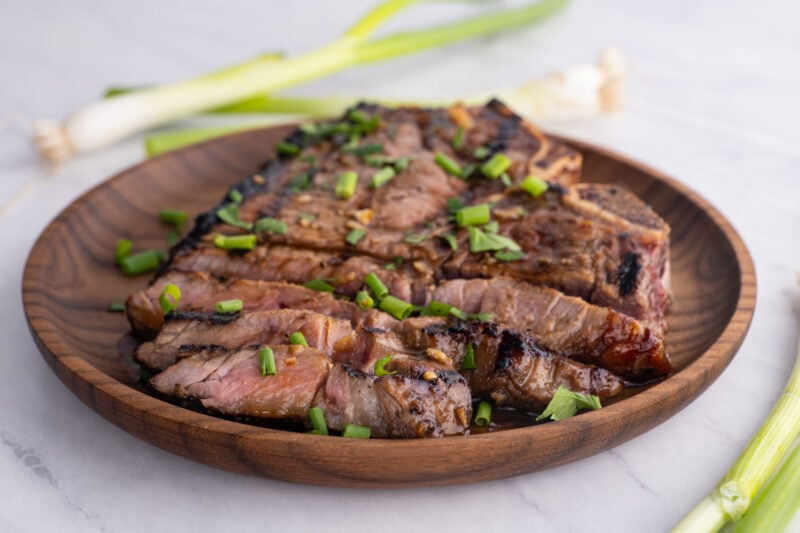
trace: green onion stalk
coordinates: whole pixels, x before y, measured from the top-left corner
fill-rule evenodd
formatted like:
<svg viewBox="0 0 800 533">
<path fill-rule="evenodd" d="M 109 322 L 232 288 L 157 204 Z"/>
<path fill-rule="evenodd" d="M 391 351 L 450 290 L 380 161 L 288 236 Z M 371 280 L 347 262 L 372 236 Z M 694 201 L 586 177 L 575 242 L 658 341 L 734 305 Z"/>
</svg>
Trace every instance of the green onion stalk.
<svg viewBox="0 0 800 533">
<path fill-rule="evenodd" d="M 764 513 L 758 509 L 769 501 L 756 501 L 751 509 L 751 502 L 785 456 L 787 451 L 800 433 L 800 344 L 793 369 L 786 386 L 767 418 L 734 464 L 710 494 L 706 497 L 673 529 L 673 533 L 716 532 L 728 522 L 741 520 L 746 524 L 750 519 L 746 518 L 753 513 Z M 790 490 L 796 494 L 800 491 L 797 482 L 800 466 L 796 451 L 786 462 L 783 468 L 773 481 L 779 485 L 778 489 Z M 756 529 L 750 531 L 780 531 L 780 529 Z"/>
<path fill-rule="evenodd" d="M 234 103 L 247 98 L 279 91 L 353 66 L 380 61 L 467 39 L 522 27 L 545 18 L 563 7 L 568 0 L 543 0 L 516 8 L 508 9 L 422 30 L 404 32 L 373 40 L 368 39 L 380 25 L 397 12 L 413 4 L 416 0 L 388 0 L 379 5 L 359 21 L 341 37 L 326 45 L 302 55 L 281 59 L 268 54 L 250 62 L 182 82 L 147 88 L 93 103 L 68 116 L 63 122 L 41 121 L 35 125 L 34 138 L 41 154 L 53 161 L 65 160 L 75 153 L 99 149 L 136 133 L 205 111 Z"/>
</svg>

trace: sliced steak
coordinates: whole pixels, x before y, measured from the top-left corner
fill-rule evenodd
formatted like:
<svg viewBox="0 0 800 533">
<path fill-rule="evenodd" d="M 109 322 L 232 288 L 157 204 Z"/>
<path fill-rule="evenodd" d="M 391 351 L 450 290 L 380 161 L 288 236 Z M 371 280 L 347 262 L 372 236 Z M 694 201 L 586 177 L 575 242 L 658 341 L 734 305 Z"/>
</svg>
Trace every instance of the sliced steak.
<svg viewBox="0 0 800 533">
<path fill-rule="evenodd" d="M 431 299 L 452 305 L 469 314 L 480 313 L 491 313 L 495 322 L 528 335 L 543 349 L 584 363 L 598 365 L 630 380 L 640 382 L 663 376 L 672 371 L 662 338 L 635 319 L 605 307 L 596 306 L 549 288 L 536 286 L 520 281 L 499 278 L 490 280 L 479 279 L 446 281 L 433 291 Z"/>
</svg>

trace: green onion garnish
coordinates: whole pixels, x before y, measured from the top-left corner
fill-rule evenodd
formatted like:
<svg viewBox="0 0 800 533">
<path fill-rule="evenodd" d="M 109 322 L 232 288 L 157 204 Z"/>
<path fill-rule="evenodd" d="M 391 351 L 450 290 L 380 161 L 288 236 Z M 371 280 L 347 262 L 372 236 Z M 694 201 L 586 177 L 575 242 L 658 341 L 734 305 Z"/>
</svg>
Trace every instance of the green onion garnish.
<svg viewBox="0 0 800 533">
<path fill-rule="evenodd" d="M 473 156 L 477 159 L 484 159 L 489 156 L 491 152 L 488 148 L 484 146 L 476 147 L 473 151 Z"/>
<path fill-rule="evenodd" d="M 369 427 L 352 424 L 348 424 L 345 428 L 342 435 L 344 437 L 352 438 L 369 439 L 371 435 L 371 430 Z"/>
<path fill-rule="evenodd" d="M 497 233 L 499 229 L 499 223 L 496 221 L 491 221 L 483 226 L 482 228 L 485 232 L 492 233 Z"/>
<path fill-rule="evenodd" d="M 388 289 L 374 272 L 369 272 L 365 277 L 365 282 L 366 284 L 379 301 L 386 297 L 389 293 Z"/>
<path fill-rule="evenodd" d="M 405 171 L 408 167 L 411 161 L 411 157 L 405 156 L 398 159 L 394 162 L 394 166 L 395 170 L 399 173 Z"/>
<path fill-rule="evenodd" d="M 225 205 L 216 212 L 218 218 L 224 222 L 232 226 L 247 230 L 253 229 L 253 223 L 242 221 L 240 217 L 237 203 L 233 202 Z"/>
<path fill-rule="evenodd" d="M 109 312 L 116 313 L 120 313 L 125 311 L 125 307 L 124 303 L 120 302 L 113 302 L 108 305 L 107 310 Z"/>
<path fill-rule="evenodd" d="M 390 295 L 387 295 L 380 299 L 379 308 L 388 313 L 398 320 L 402 320 L 408 318 L 411 314 L 413 310 L 413 306 L 409 303 Z"/>
<path fill-rule="evenodd" d="M 446 172 L 451 175 L 458 177 L 462 177 L 462 170 L 459 164 L 448 156 L 441 152 L 437 151 L 434 157 L 436 163 Z"/>
<path fill-rule="evenodd" d="M 148 250 L 136 254 L 127 256 L 120 262 L 120 266 L 124 274 L 129 275 L 135 275 L 155 270 L 163 260 L 163 253 L 156 250 Z"/>
<path fill-rule="evenodd" d="M 452 251 L 458 251 L 458 243 L 455 235 L 451 233 L 446 234 L 440 235 L 440 238 L 444 239 L 450 247 Z"/>
<path fill-rule="evenodd" d="M 452 305 L 448 312 L 449 314 L 450 315 L 461 320 L 468 320 L 468 315 L 461 310 L 453 306 Z"/>
<path fill-rule="evenodd" d="M 243 309 L 243 304 L 242 300 L 238 299 L 232 299 L 216 302 L 215 307 L 215 312 L 222 314 L 230 314 L 238 312 Z"/>
<path fill-rule="evenodd" d="M 337 178 L 337 184 L 335 190 L 336 197 L 340 199 L 348 199 L 352 197 L 356 188 L 358 180 L 358 176 L 356 172 L 352 171 L 341 173 Z"/>
<path fill-rule="evenodd" d="M 334 292 L 335 288 L 323 280 L 318 278 L 316 278 L 303 284 L 307 288 L 317 291 L 322 292 Z"/>
<path fill-rule="evenodd" d="M 457 131 L 453 138 L 452 143 L 454 150 L 460 150 L 463 144 L 464 137 L 465 131 L 463 127 L 458 127 Z"/>
<path fill-rule="evenodd" d="M 179 229 L 182 228 L 188 219 L 188 214 L 179 210 L 164 208 L 159 211 L 159 220 L 164 223 L 172 225 Z"/>
<path fill-rule="evenodd" d="M 363 158 L 383 151 L 383 145 L 378 143 L 371 143 L 360 146 L 355 145 L 351 146 L 343 146 L 342 149 L 344 151 L 352 154 L 358 157 Z"/>
<path fill-rule="evenodd" d="M 384 167 L 375 173 L 372 177 L 370 186 L 373 188 L 377 188 L 385 184 L 395 177 L 396 173 L 392 167 Z"/>
<path fill-rule="evenodd" d="M 424 311 L 427 316 L 440 316 L 445 317 L 449 315 L 451 310 L 454 306 L 438 301 L 432 300 L 427 306 Z"/>
<path fill-rule="evenodd" d="M 411 233 L 405 236 L 403 240 L 408 243 L 415 244 L 420 244 L 427 239 L 427 235 Z"/>
<path fill-rule="evenodd" d="M 456 221 L 459 227 L 480 225 L 488 223 L 491 217 L 489 205 L 487 204 L 481 204 L 462 208 L 456 214 Z"/>
<path fill-rule="evenodd" d="M 484 313 L 480 313 L 469 315 L 469 319 L 474 320 L 481 322 L 487 322 L 493 320 L 494 316 L 493 313 L 486 312 Z"/>
<path fill-rule="evenodd" d="M 257 219 L 254 230 L 258 233 L 262 233 L 266 232 L 280 234 L 286 234 L 288 230 L 288 227 L 286 223 L 280 220 L 268 217 Z"/>
<path fill-rule="evenodd" d="M 549 418 L 556 421 L 571 417 L 576 414 L 579 409 L 597 409 L 601 408 L 600 399 L 596 396 L 574 392 L 563 386 L 558 387 L 556 392 L 544 411 L 535 419 L 538 421 Z"/>
<path fill-rule="evenodd" d="M 276 147 L 277 152 L 282 155 L 287 155 L 291 156 L 299 154 L 301 152 L 301 148 L 294 144 L 285 141 L 281 141 Z"/>
<path fill-rule="evenodd" d="M 397 371 L 388 371 L 385 369 L 385 365 L 388 364 L 392 357 L 390 354 L 384 357 L 377 359 L 374 364 L 374 372 L 375 376 L 379 377 L 387 375 L 393 375 L 397 374 Z"/>
<path fill-rule="evenodd" d="M 171 230 L 168 234 L 166 240 L 168 246 L 171 247 L 175 246 L 180 240 L 180 234 L 175 231 L 176 230 Z"/>
<path fill-rule="evenodd" d="M 237 189 L 231 189 L 228 194 L 228 197 L 233 203 L 238 205 L 242 203 L 243 199 L 243 196 L 241 192 Z"/>
<path fill-rule="evenodd" d="M 502 250 L 495 253 L 494 256 L 497 259 L 501 261 L 508 262 L 519 260 L 525 258 L 525 253 L 521 251 Z"/>
<path fill-rule="evenodd" d="M 358 109 L 352 109 L 347 113 L 347 118 L 352 122 L 357 124 L 367 122 L 369 118 L 364 112 Z"/>
<path fill-rule="evenodd" d="M 519 184 L 520 188 L 528 193 L 534 198 L 538 197 L 548 189 L 548 184 L 543 180 L 535 176 L 528 176 Z"/>
<path fill-rule="evenodd" d="M 115 264 L 121 265 L 122 261 L 126 258 L 130 256 L 132 249 L 132 242 L 128 239 L 121 239 L 117 241 L 115 253 Z"/>
<path fill-rule="evenodd" d="M 469 235 L 470 252 L 477 253 L 487 251 L 497 251 L 505 249 L 513 251 L 521 251 L 521 247 L 510 238 L 497 234 L 491 233 L 487 233 L 477 228 L 472 226 L 468 227 Z"/>
<path fill-rule="evenodd" d="M 259 352 L 259 356 L 260 370 L 262 376 L 271 375 L 276 375 L 277 373 L 276 363 L 274 357 L 274 353 L 272 349 L 268 347 L 266 347 Z"/>
<path fill-rule="evenodd" d="M 355 228 L 349 232 L 345 239 L 347 243 L 355 247 L 361 239 L 366 235 L 366 231 L 361 228 Z"/>
<path fill-rule="evenodd" d="M 512 186 L 512 182 L 510 176 L 506 173 L 504 173 L 500 175 L 500 179 L 504 186 L 506 187 L 510 187 Z"/>
<path fill-rule="evenodd" d="M 257 239 L 256 235 L 252 234 L 228 236 L 220 234 L 217 234 L 214 238 L 213 242 L 216 247 L 227 250 L 251 250 L 257 245 Z"/>
<path fill-rule="evenodd" d="M 159 297 L 159 302 L 164 315 L 165 315 L 177 309 L 181 298 L 181 292 L 179 287 L 169 282 L 163 289 Z"/>
<path fill-rule="evenodd" d="M 371 298 L 366 290 L 361 290 L 356 294 L 355 301 L 356 305 L 363 310 L 368 310 L 374 308 L 374 300 Z"/>
<path fill-rule="evenodd" d="M 476 368 L 475 361 L 474 353 L 474 349 L 472 343 L 467 344 L 467 350 L 461 365 L 461 370 L 471 370 Z"/>
<path fill-rule="evenodd" d="M 320 435 L 330 435 L 325 421 L 323 410 L 319 407 L 313 407 L 309 409 L 309 415 L 312 425 L 314 432 Z"/>
<path fill-rule="evenodd" d="M 310 188 L 313 176 L 313 171 L 310 170 L 293 177 L 289 182 L 289 188 L 292 192 L 296 192 L 308 190 Z"/>
<path fill-rule="evenodd" d="M 302 332 L 298 332 L 291 333 L 288 338 L 289 344 L 295 345 L 299 345 L 303 346 L 308 347 L 308 344 Z"/>
<path fill-rule="evenodd" d="M 480 401 L 476 413 L 474 420 L 474 424 L 481 426 L 488 426 L 491 421 L 492 407 L 488 402 L 484 401 Z"/>
<path fill-rule="evenodd" d="M 487 178 L 494 179 L 498 178 L 502 174 L 510 167 L 512 162 L 510 158 L 504 154 L 500 153 L 496 153 L 486 162 L 481 167 L 481 171 Z"/>
</svg>

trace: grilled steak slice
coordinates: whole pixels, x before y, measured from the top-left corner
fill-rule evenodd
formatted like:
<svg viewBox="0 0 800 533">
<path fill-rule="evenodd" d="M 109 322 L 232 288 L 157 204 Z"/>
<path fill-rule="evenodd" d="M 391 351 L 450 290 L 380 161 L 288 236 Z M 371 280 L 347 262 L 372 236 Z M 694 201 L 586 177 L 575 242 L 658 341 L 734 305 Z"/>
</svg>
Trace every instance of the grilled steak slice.
<svg viewBox="0 0 800 533">
<path fill-rule="evenodd" d="M 155 281 L 149 288 L 132 294 L 126 303 L 127 315 L 135 333 L 143 338 L 152 338 L 164 323 L 163 311 L 160 306 L 159 297 L 165 285 L 171 283 L 179 287 L 181 291 L 180 308 L 181 312 L 213 312 L 217 301 L 229 299 L 238 299 L 242 300 L 245 311 L 262 311 L 288 308 L 292 309 L 313 311 L 326 314 L 334 318 L 348 320 L 354 325 L 360 320 L 361 312 L 355 304 L 334 298 L 332 295 L 289 283 L 233 279 L 222 280 L 203 272 L 182 272 L 177 270 L 169 272 Z"/>
<path fill-rule="evenodd" d="M 331 364 L 325 354 L 316 349 L 300 346 L 272 345 L 277 371 L 275 375 L 263 376 L 260 371 L 259 352 L 264 346 L 244 349 L 221 355 L 213 352 L 204 351 L 183 359 L 151 379 L 150 384 L 161 393 L 172 396 L 198 399 L 205 408 L 228 415 L 261 418 L 305 420 L 312 401 L 328 374 Z"/>
<path fill-rule="evenodd" d="M 378 377 L 362 372 L 347 364 L 334 365 L 324 386 L 316 396 L 313 404 L 323 409 L 328 427 L 342 431 L 346 425 L 353 424 L 371 427 L 372 437 L 414 438 L 447 436 L 463 434 L 468 429 L 472 414 L 470 390 L 465 379 L 451 367 L 409 356 L 398 355 L 392 358 L 386 369 L 397 374 Z"/>
<path fill-rule="evenodd" d="M 585 363 L 598 365 L 632 381 L 641 382 L 663 376 L 670 372 L 671 366 L 661 338 L 635 319 L 611 309 L 590 304 L 578 298 L 570 297 L 550 288 L 534 286 L 524 282 L 500 278 L 489 280 L 478 279 L 445 281 L 433 291 L 431 298 L 454 306 L 469 314 L 480 313 L 492 313 L 494 321 L 511 329 L 526 333 L 544 349 Z"/>
<path fill-rule="evenodd" d="M 169 315 L 164 326 L 153 341 L 140 344 L 133 356 L 142 365 L 153 370 L 163 370 L 177 361 L 201 350 L 224 352 L 258 344 L 285 344 L 290 333 L 301 332 L 309 345 L 330 356 L 337 350 L 336 344 L 344 338 L 346 346 L 352 345 L 345 340 L 352 335 L 353 331 L 349 321 L 332 318 L 322 314 L 304 310 L 283 309 L 245 313 L 232 317 L 214 314 L 174 313 Z"/>
</svg>

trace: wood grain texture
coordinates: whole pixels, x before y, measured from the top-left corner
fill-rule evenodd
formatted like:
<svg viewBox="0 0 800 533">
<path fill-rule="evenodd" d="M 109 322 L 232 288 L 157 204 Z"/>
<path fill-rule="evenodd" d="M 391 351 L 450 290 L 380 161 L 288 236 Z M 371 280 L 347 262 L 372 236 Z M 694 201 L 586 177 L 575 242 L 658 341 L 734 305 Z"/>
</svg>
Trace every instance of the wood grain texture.
<svg viewBox="0 0 800 533">
<path fill-rule="evenodd" d="M 623 443 L 676 414 L 711 384 L 732 359 L 744 339 L 754 311 L 756 288 L 754 268 L 746 248 L 731 226 L 710 204 L 683 185 L 651 169 L 608 151 L 566 139 L 584 153 L 584 181 L 623 183 L 653 206 L 672 226 L 672 278 L 675 301 L 668 312 L 667 346 L 677 371 L 661 383 L 633 390 L 626 398 L 601 409 L 558 422 L 464 437 L 405 441 L 347 439 L 281 431 L 242 424 L 187 410 L 150 396 L 137 382 L 138 371 L 122 354 L 129 326 L 123 315 L 106 313 L 107 305 L 146 285 L 149 277 L 124 278 L 113 265 L 114 243 L 123 236 L 134 240 L 135 250 L 162 247 L 168 230 L 158 222 L 157 213 L 163 207 L 181 208 L 194 216 L 219 200 L 226 188 L 254 171 L 288 130 L 284 127 L 242 133 L 180 150 L 135 166 L 83 195 L 56 218 L 41 235 L 30 254 L 23 277 L 23 299 L 30 330 L 45 360 L 65 385 L 92 409 L 133 435 L 173 453 L 220 468 L 294 482 L 353 487 L 398 487 L 433 486 L 473 482 L 522 474 L 574 461 Z"/>
</svg>

